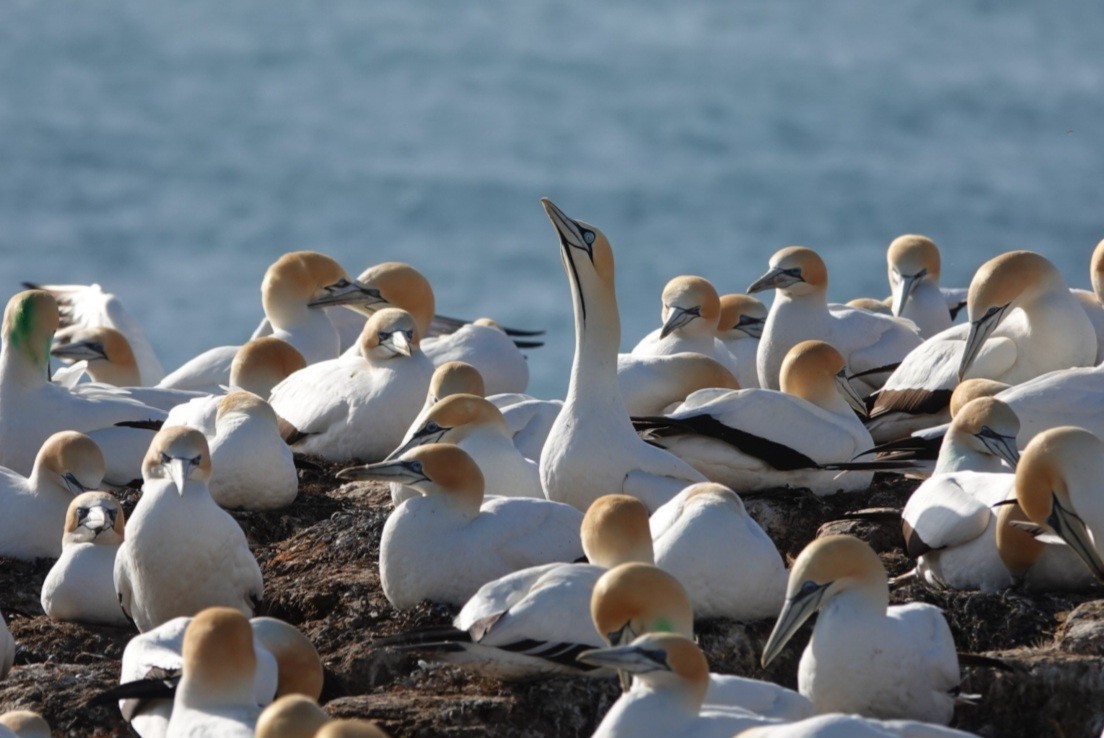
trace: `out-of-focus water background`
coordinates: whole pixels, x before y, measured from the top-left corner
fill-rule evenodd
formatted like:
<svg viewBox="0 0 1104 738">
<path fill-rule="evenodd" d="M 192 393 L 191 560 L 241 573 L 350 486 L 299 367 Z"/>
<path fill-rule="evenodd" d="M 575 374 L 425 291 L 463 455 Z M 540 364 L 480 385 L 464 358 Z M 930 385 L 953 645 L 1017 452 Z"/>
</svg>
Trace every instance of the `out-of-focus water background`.
<svg viewBox="0 0 1104 738">
<path fill-rule="evenodd" d="M 571 307 L 556 238 L 537 201 L 548 195 L 568 213 L 602 227 L 616 249 L 624 350 L 659 322 L 659 290 L 680 272 L 708 276 L 722 292 L 745 290 L 775 250 L 795 242 L 816 247 L 829 263 L 831 300 L 886 293 L 884 249 L 901 232 L 925 232 L 942 248 L 944 284 L 966 284 L 978 264 L 1005 249 L 1031 248 L 1053 259 L 1073 286 L 1088 286 L 1088 257 L 1104 231 L 1104 3 L 908 2 L 759 3 L 659 0 L 410 3 L 337 0 L 272 3 L 264 0 L 88 3 L 15 0 L 0 5 L 0 282 L 7 297 L 22 281 L 100 282 L 139 316 L 168 370 L 207 347 L 243 341 L 261 316 L 258 285 L 266 266 L 285 250 L 316 249 L 333 255 L 353 274 L 384 259 L 410 261 L 432 279 L 440 312 L 547 330 L 546 347 L 530 352 L 531 390 L 542 397 L 563 395 L 573 349 Z"/>
</svg>

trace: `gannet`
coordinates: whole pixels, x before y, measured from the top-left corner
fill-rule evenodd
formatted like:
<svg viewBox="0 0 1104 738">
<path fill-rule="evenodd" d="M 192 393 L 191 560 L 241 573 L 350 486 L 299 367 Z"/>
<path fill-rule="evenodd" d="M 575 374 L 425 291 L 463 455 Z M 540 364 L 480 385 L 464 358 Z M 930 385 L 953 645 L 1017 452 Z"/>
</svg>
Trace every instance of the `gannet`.
<svg viewBox="0 0 1104 738">
<path fill-rule="evenodd" d="M 867 489 L 873 472 L 844 473 L 819 468 L 822 464 L 845 462 L 873 444 L 854 408 L 863 406 L 848 381 L 843 356 L 824 341 L 809 340 L 792 347 L 781 369 L 782 390 L 753 389 L 724 392 L 705 390 L 693 394 L 668 416 L 638 418 L 634 422 L 647 438 L 663 446 L 714 481 L 742 491 L 780 487 L 806 487 L 818 494 Z"/>
<path fill-rule="evenodd" d="M 330 720 L 329 715 L 320 707 L 316 701 L 303 695 L 294 694 L 284 696 L 274 701 L 261 712 L 256 724 L 256 738 L 313 738 L 318 730 Z"/>
<path fill-rule="evenodd" d="M 294 501 L 298 488 L 298 475 L 291 450 L 281 437 L 277 416 L 266 401 L 247 391 L 232 391 L 218 401 L 213 436 L 208 438 L 212 464 L 212 472 L 209 484 L 211 496 L 221 507 L 231 509 L 264 510 L 283 507 Z"/>
<path fill-rule="evenodd" d="M 218 605 L 233 607 L 250 616 L 263 595 L 262 575 L 237 522 L 214 502 L 207 487 L 211 474 L 211 458 L 206 440 L 200 432 L 186 427 L 167 427 L 156 435 L 143 464 L 143 495 L 131 516 L 124 541 L 115 559 L 114 582 L 123 609 L 142 632 L 180 615 L 193 615 L 203 608 Z"/>
<path fill-rule="evenodd" d="M 647 510 L 639 500 L 626 495 L 615 494 L 599 497 L 586 512 L 581 525 L 581 543 L 589 563 L 553 563 L 531 567 L 500 577 L 481 586 L 453 620 L 453 627 L 410 632 L 377 641 L 375 647 L 387 646 L 431 652 L 442 660 L 469 665 L 486 674 L 503 679 L 529 678 L 545 674 L 602 674 L 574 660 L 580 651 L 605 645 L 592 623 L 590 614 L 591 596 L 596 581 L 610 568 L 632 561 L 652 563 L 653 557 Z"/>
<path fill-rule="evenodd" d="M 116 330 L 124 336 L 134 356 L 139 368 L 139 382 L 127 383 L 136 386 L 154 386 L 164 377 L 165 371 L 145 333 L 138 322 L 125 308 L 116 295 L 104 291 L 100 285 L 38 285 L 23 283 L 26 288 L 48 291 L 59 305 L 62 335 L 83 329 L 106 328 Z"/>
<path fill-rule="evenodd" d="M 413 448 L 397 459 L 341 470 L 337 478 L 349 480 L 364 479 L 401 482 L 418 490 L 422 495 L 399 504 L 385 522 L 380 547 L 380 577 L 384 594 L 395 608 L 406 609 L 425 599 L 459 605 L 469 599 L 483 584 L 517 570 L 543 563 L 575 561 L 582 553 L 579 535 L 582 513 L 569 506 L 543 499 L 499 497 L 483 502 L 483 472 L 466 452 L 450 444 L 430 444 Z"/>
<path fill-rule="evenodd" d="M 759 387 L 756 358 L 759 342 L 768 312 L 767 307 L 759 300 L 749 295 L 741 293 L 731 293 L 720 296 L 721 313 L 718 325 L 718 336 L 736 361 L 736 378 L 742 388 L 752 388 Z"/>
<path fill-rule="evenodd" d="M 1077 367 L 1049 372 L 1026 382 L 1003 389 L 996 396 L 1014 410 L 1020 420 L 1020 430 L 1017 437 L 1018 447 L 1023 448 L 1042 431 L 1064 425 L 1082 427 L 1098 436 L 1104 435 L 1104 364 L 1090 367 Z"/>
<path fill-rule="evenodd" d="M 1086 430 L 1070 426 L 1062 426 L 1039 433 L 1024 449 L 1017 471 L 1015 485 L 1016 498 L 1027 517 L 1046 533 L 1058 536 L 1085 562 L 1098 579 L 1104 580 L 1104 498 L 1099 491 L 1100 480 L 1104 478 L 1104 442 Z"/>
<path fill-rule="evenodd" d="M 1071 290 L 1085 311 L 1093 326 L 1097 337 L 1097 354 L 1093 364 L 1100 365 L 1104 360 L 1104 300 L 1104 238 L 1095 247 L 1090 260 L 1090 278 L 1092 287 L 1091 291 L 1077 289 Z"/>
<path fill-rule="evenodd" d="M 56 620 L 126 626 L 128 621 L 119 604 L 113 581 L 113 568 L 117 552 L 124 539 L 125 516 L 117 500 L 106 492 L 85 492 L 74 497 L 70 503 L 65 521 L 61 556 L 47 574 L 41 590 L 41 604 L 47 616 Z"/>
<path fill-rule="evenodd" d="M 815 540 L 802 551 L 791 569 L 786 602 L 763 652 L 762 664 L 770 663 L 805 620 L 820 609 L 811 639 L 801 659 L 798 674 L 799 691 L 812 701 L 818 712 L 846 712 L 881 718 L 907 718 L 946 725 L 950 721 L 960 682 L 957 654 L 949 627 L 938 607 L 917 603 L 890 607 L 885 569 L 869 545 L 853 537 L 832 535 Z"/>
<path fill-rule="evenodd" d="M 9 672 L 13 666 L 16 647 L 14 639 L 8 627 L 5 619 L 0 612 L 0 679 L 3 679 Z"/>
<path fill-rule="evenodd" d="M 0 464 L 22 474 L 30 474 L 38 450 L 51 434 L 63 430 L 89 431 L 108 428 L 122 422 L 163 421 L 165 412 L 122 398 L 83 398 L 49 381 L 49 348 L 52 337 L 59 324 L 57 301 L 47 292 L 31 290 L 12 296 L 5 309 L 0 352 Z M 130 428 L 114 428 L 121 436 L 134 435 L 148 442 L 148 432 Z M 114 450 L 101 446 L 109 472 L 113 468 Z M 124 483 L 138 476 L 139 468 L 129 469 L 118 482 Z"/>
<path fill-rule="evenodd" d="M 62 541 L 59 532 L 63 529 L 71 500 L 84 491 L 100 488 L 104 472 L 104 459 L 97 445 L 83 434 L 73 431 L 62 431 L 49 436 L 37 455 L 29 479 L 11 470 L 0 467 L 0 556 L 29 560 L 39 557 L 57 558 L 62 552 Z"/>
<path fill-rule="evenodd" d="M 0 715 L 0 728 L 5 728 L 11 731 L 13 738 L 52 738 L 53 734 L 48 722 L 38 713 L 28 710 L 11 710 Z"/>
<path fill-rule="evenodd" d="M 807 718 L 794 722 L 753 727 L 736 734 L 734 738 L 971 738 L 974 734 L 924 722 L 904 720 L 879 720 L 838 713 L 830 713 Z"/>
<path fill-rule="evenodd" d="M 1056 590 L 1083 591 L 1097 584 L 1095 576 L 1082 559 L 1068 545 L 1053 542 L 1044 534 L 1041 541 L 1037 536 L 1038 532 L 1015 499 L 1014 488 L 1007 502 L 998 508 L 996 523 L 995 544 L 998 555 L 1017 585 L 1029 591 L 1052 591 Z"/>
<path fill-rule="evenodd" d="M 825 341 L 836 347 L 843 356 L 860 392 L 866 394 L 879 388 L 897 363 L 923 342 L 912 326 L 892 318 L 842 306 L 829 306 L 826 299 L 828 280 L 825 264 L 814 250 L 792 245 L 777 252 L 770 258 L 770 270 L 748 288 L 749 294 L 775 287 L 775 296 L 764 326 L 757 353 L 759 386 L 779 390 L 781 365 L 788 351 L 799 342 L 810 339 Z"/>
<path fill-rule="evenodd" d="M 993 397 L 979 397 L 958 408 L 944 436 L 933 472 L 937 474 L 968 470 L 983 472 L 1008 472 L 1014 470 L 1019 457 L 1017 440 L 1020 424 L 1016 413 L 1005 403 Z"/>
<path fill-rule="evenodd" d="M 922 337 L 927 338 L 948 328 L 952 323 L 946 300 L 939 287 L 941 260 L 939 249 L 931 239 L 923 235 L 907 234 L 894 238 L 887 250 L 887 263 L 888 279 L 892 294 L 892 309 L 893 315 L 911 320 L 919 329 Z"/>
<path fill-rule="evenodd" d="M 687 588 L 697 616 L 705 618 L 722 617 L 743 621 L 776 617 L 781 609 L 785 594 L 787 575 L 785 563 L 774 544 L 758 524 L 748 515 L 740 498 L 731 490 L 721 485 L 709 482 L 691 485 L 656 511 L 650 519 L 656 565 L 672 574 Z"/>
<path fill-rule="evenodd" d="M 626 409 L 631 416 L 662 414 L 674 408 L 695 391 L 709 388 L 738 389 L 742 387 L 730 370 L 714 359 L 696 352 L 683 352 L 670 355 L 652 356 L 618 355 L 617 364 L 618 383 Z"/>
<path fill-rule="evenodd" d="M 948 421 L 946 403 L 956 384 L 965 378 L 984 377 L 1016 385 L 1052 370 L 1091 365 L 1096 353 L 1095 335 L 1092 325 L 1056 268 L 1044 257 L 1025 250 L 998 255 L 981 266 L 971 281 L 968 297 L 969 324 L 949 328 L 926 341 L 906 357 L 873 401 L 868 426 L 874 439 L 880 442 L 902 437 L 911 431 Z"/>
<path fill-rule="evenodd" d="M 231 364 L 229 381 L 230 386 L 251 392 L 262 398 L 267 398 L 273 388 L 291 374 L 307 366 L 305 358 L 294 346 L 279 338 L 269 336 L 250 340 L 237 351 Z"/>
<path fill-rule="evenodd" d="M 390 736 L 373 721 L 354 718 L 332 720 L 321 727 L 313 738 L 390 738 Z"/>
<path fill-rule="evenodd" d="M 631 644 L 585 651 L 578 656 L 579 660 L 593 665 L 619 669 L 633 674 L 633 685 L 609 710 L 593 734 L 593 738 L 636 738 L 640 736 L 678 736 L 682 738 L 730 737 L 741 730 L 768 721 L 749 712 L 741 714 L 734 711 L 714 712 L 702 709 L 708 686 L 708 664 L 700 648 L 684 635 L 670 633 L 648 633 L 634 639 Z"/>
<path fill-rule="evenodd" d="M 359 344 L 360 357 L 354 359 L 340 358 L 311 365 L 291 375 L 273 389 L 269 401 L 274 411 L 297 429 L 301 437 L 292 444 L 296 451 L 316 455 L 331 461 L 381 460 L 397 446 L 422 405 L 434 367 L 419 348 L 419 337 L 412 316 L 404 310 L 389 308 L 375 312 L 365 325 Z"/>
<path fill-rule="evenodd" d="M 549 434 L 540 458 L 541 481 L 547 497 L 585 510 L 596 497 L 612 492 L 624 492 L 639 498 L 653 511 L 688 484 L 706 480 L 699 472 L 667 452 L 643 442 L 633 429 L 617 381 L 617 352 L 620 339 L 620 324 L 614 284 L 614 259 L 607 237 L 594 227 L 568 217 L 547 198 L 540 200 L 558 235 L 562 259 L 571 290 L 575 318 L 576 346 L 566 400 Z"/>
<path fill-rule="evenodd" d="M 539 464 L 542 450 L 553 425 L 563 406 L 563 400 L 545 400 L 518 393 L 489 395 L 487 399 L 498 407 L 511 431 L 514 444 L 525 457 Z"/>
<path fill-rule="evenodd" d="M 733 372 L 737 372 L 737 363 L 725 344 L 718 338 L 719 322 L 721 315 L 720 298 L 712 283 L 702 277 L 683 275 L 671 279 L 664 287 L 661 297 L 661 315 L 662 325 L 641 339 L 631 351 L 632 356 L 668 355 L 685 352 L 699 353 L 714 359 Z"/>
<path fill-rule="evenodd" d="M 471 394 L 455 394 L 444 398 L 434 405 L 419 424 L 412 424 L 402 442 L 387 458 L 397 458 L 411 448 L 430 443 L 450 443 L 458 446 L 470 455 L 483 473 L 485 485 L 484 493 L 488 495 L 544 499 L 538 464 L 524 456 L 514 444 L 512 435 L 502 414 L 495 405 L 484 398 Z M 398 493 L 392 490 L 393 500 L 396 504 L 419 493 L 409 488 Z"/>
<path fill-rule="evenodd" d="M 868 297 L 858 297 L 847 301 L 844 305 L 848 307 L 860 309 L 865 311 L 872 312 L 889 316 L 893 316 L 892 307 L 884 301 Z"/>
</svg>

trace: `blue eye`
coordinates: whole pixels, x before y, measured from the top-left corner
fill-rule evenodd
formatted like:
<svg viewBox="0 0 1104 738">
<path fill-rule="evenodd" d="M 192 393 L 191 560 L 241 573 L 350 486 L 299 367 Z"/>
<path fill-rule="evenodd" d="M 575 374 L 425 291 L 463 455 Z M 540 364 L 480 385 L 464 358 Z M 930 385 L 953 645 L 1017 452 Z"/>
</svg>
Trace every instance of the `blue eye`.
<svg viewBox="0 0 1104 738">
<path fill-rule="evenodd" d="M 418 461 L 412 461 L 410 467 L 414 472 L 421 474 L 423 473 L 423 466 L 422 462 Z"/>
<path fill-rule="evenodd" d="M 806 581 L 801 587 L 799 591 L 803 594 L 810 594 L 818 589 L 818 586 L 813 580 Z"/>
<path fill-rule="evenodd" d="M 587 230 L 582 230 L 582 236 L 584 240 L 587 245 L 592 245 L 597 237 L 594 232 Z"/>
<path fill-rule="evenodd" d="M 430 421 L 426 424 L 425 429 L 426 431 L 431 433 L 436 432 L 440 430 L 440 426 L 434 421 Z"/>
</svg>

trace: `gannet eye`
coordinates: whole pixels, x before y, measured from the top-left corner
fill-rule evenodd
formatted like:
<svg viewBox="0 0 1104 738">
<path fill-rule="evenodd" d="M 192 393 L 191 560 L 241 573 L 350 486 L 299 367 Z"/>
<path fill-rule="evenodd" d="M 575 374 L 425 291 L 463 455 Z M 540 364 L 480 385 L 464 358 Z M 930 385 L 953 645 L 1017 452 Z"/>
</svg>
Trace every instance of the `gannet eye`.
<svg viewBox="0 0 1104 738">
<path fill-rule="evenodd" d="M 440 430 L 440 426 L 436 422 L 431 420 L 425 426 L 425 431 L 432 433 L 436 432 Z"/>
<path fill-rule="evenodd" d="M 347 287 L 351 284 L 346 279 L 343 278 L 334 283 L 334 285 L 337 288 L 342 289 Z"/>
<path fill-rule="evenodd" d="M 377 333 L 378 340 L 382 343 L 389 340 L 393 333 L 394 332 L 385 332 L 381 331 Z"/>
<path fill-rule="evenodd" d="M 160 452 L 160 464 L 167 464 L 171 462 L 171 458 L 166 452 Z"/>
<path fill-rule="evenodd" d="M 89 512 L 90 508 L 86 507 L 77 507 L 77 514 L 78 520 L 82 520 L 87 517 Z"/>
<path fill-rule="evenodd" d="M 423 474 L 423 466 L 422 462 L 415 460 L 410 463 L 410 467 L 412 471 L 419 474 Z"/>
<path fill-rule="evenodd" d="M 197 466 L 201 463 L 202 455 L 197 455 L 190 460 L 190 464 L 193 466 Z"/>
<path fill-rule="evenodd" d="M 803 583 L 799 591 L 801 595 L 807 595 L 811 594 L 816 591 L 819 587 L 814 581 L 810 580 Z"/>
<path fill-rule="evenodd" d="M 582 229 L 581 232 L 584 242 L 588 245 L 592 245 L 596 239 L 596 235 L 593 231 Z"/>
</svg>

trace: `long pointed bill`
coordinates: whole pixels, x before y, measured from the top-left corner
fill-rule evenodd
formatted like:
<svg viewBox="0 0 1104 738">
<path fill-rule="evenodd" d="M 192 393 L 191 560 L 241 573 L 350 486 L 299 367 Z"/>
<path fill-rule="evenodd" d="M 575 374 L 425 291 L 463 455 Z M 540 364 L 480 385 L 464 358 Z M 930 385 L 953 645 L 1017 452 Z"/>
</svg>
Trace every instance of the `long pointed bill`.
<svg viewBox="0 0 1104 738">
<path fill-rule="evenodd" d="M 412 356 L 415 348 L 413 344 L 412 337 L 403 331 L 395 330 L 386 340 L 381 343 L 392 352 L 397 355 Z"/>
<path fill-rule="evenodd" d="M 84 360 L 95 360 L 107 358 L 101 343 L 95 342 L 82 342 L 77 342 L 59 345 L 52 348 L 50 354 L 58 358 L 73 361 Z"/>
<path fill-rule="evenodd" d="M 190 460 L 182 458 L 177 458 L 173 457 L 167 462 L 168 472 L 170 477 L 176 486 L 179 494 L 183 494 L 183 492 L 189 470 Z"/>
<path fill-rule="evenodd" d="M 660 670 L 670 670 L 666 662 L 666 653 L 661 650 L 647 649 L 631 645 L 610 648 L 586 650 L 577 655 L 577 660 L 590 665 L 606 667 L 621 670 L 632 673 L 645 673 Z"/>
<path fill-rule="evenodd" d="M 970 324 L 970 326 L 965 348 L 958 371 L 958 380 L 962 381 L 979 354 L 982 346 L 999 324 L 1008 306 L 1007 304 L 1002 307 L 991 308 L 985 315 Z"/>
<path fill-rule="evenodd" d="M 383 298 L 377 289 L 368 287 L 356 280 L 349 280 L 343 279 L 323 288 L 323 293 L 308 302 L 308 307 L 346 306 L 355 310 L 369 315 L 377 309 L 393 306 Z"/>
<path fill-rule="evenodd" d="M 836 386 L 838 390 L 848 404 L 863 418 L 867 417 L 868 413 L 866 405 L 851 384 L 846 373 L 846 366 L 835 375 Z"/>
<path fill-rule="evenodd" d="M 1046 522 L 1086 564 L 1099 580 L 1104 581 L 1104 562 L 1094 546 L 1092 539 L 1083 521 L 1073 511 L 1062 507 L 1056 494 L 1053 498 L 1053 507 L 1051 515 Z"/>
<path fill-rule="evenodd" d="M 68 472 L 61 476 L 69 492 L 75 497 L 85 492 L 90 490 L 84 486 L 72 472 Z"/>
<path fill-rule="evenodd" d="M 700 306 L 694 306 L 693 308 L 685 309 L 678 306 L 671 306 L 667 319 L 661 329 L 660 338 L 664 338 L 677 329 L 688 324 L 700 316 Z"/>
<path fill-rule="evenodd" d="M 421 465 L 399 459 L 397 460 L 380 462 L 363 466 L 345 468 L 338 472 L 336 478 L 344 480 L 365 480 L 391 482 L 411 485 L 427 480 L 426 476 L 421 472 Z"/>
<path fill-rule="evenodd" d="M 409 450 L 416 447 L 427 444 L 440 442 L 443 437 L 450 428 L 439 428 L 435 431 L 430 431 L 424 427 L 411 436 L 412 437 L 393 451 L 386 457 L 385 461 L 395 460 L 402 456 Z"/>
<path fill-rule="evenodd" d="M 976 435 L 990 452 L 1007 462 L 1013 470 L 1017 467 L 1020 456 L 1014 436 L 1007 436 L 995 432 L 986 426 Z"/>
<path fill-rule="evenodd" d="M 902 275 L 898 274 L 899 279 L 893 291 L 893 297 L 892 312 L 894 316 L 900 316 L 905 308 L 908 300 L 927 273 L 926 270 L 922 270 L 915 275 Z"/>
<path fill-rule="evenodd" d="M 754 282 L 747 288 L 747 293 L 754 293 L 773 288 L 782 288 L 803 281 L 799 269 L 784 269 L 780 267 L 774 267 Z"/>
<path fill-rule="evenodd" d="M 79 524 L 93 532 L 97 533 L 106 529 L 114 526 L 114 518 L 108 515 L 108 511 L 103 507 L 96 505 L 88 509 L 85 516 L 80 519 Z"/>
<path fill-rule="evenodd" d="M 779 654 L 785 645 L 806 620 L 816 611 L 828 586 L 826 583 L 810 590 L 802 590 L 787 600 L 764 649 L 761 660 L 761 664 L 764 668 Z"/>
<path fill-rule="evenodd" d="M 752 338 L 761 338 L 765 323 L 765 319 L 745 315 L 741 315 L 734 329 L 741 331 Z"/>
</svg>

